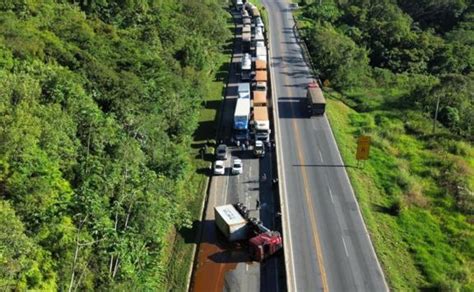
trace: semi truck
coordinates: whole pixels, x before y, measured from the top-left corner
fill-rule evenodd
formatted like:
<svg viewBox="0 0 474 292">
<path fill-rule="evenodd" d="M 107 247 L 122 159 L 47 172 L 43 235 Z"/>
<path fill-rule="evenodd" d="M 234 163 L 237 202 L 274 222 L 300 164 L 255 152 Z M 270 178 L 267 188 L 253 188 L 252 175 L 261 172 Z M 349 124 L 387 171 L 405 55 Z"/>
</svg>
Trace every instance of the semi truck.
<svg viewBox="0 0 474 292">
<path fill-rule="evenodd" d="M 244 26 L 246 25 L 250 25 L 251 27 L 251 19 L 247 17 L 246 17 L 242 19 L 242 22 Z"/>
<path fill-rule="evenodd" d="M 250 258 L 255 261 L 261 262 L 282 249 L 283 245 L 281 234 L 277 231 L 273 231 L 264 226 L 262 222 L 256 218 L 250 217 L 248 209 L 241 203 L 231 204 L 214 207 L 215 223 L 217 227 L 227 240 L 232 242 L 239 241 L 246 243 L 248 247 Z"/>
<path fill-rule="evenodd" d="M 267 60 L 267 51 L 265 46 L 256 46 L 255 54 L 256 60 L 261 60 L 266 62 Z"/>
<path fill-rule="evenodd" d="M 254 40 L 255 42 L 260 41 L 264 41 L 264 38 L 263 29 L 259 27 L 257 27 L 256 29 L 255 27 Z"/>
<path fill-rule="evenodd" d="M 307 91 L 307 107 L 309 115 L 309 116 L 318 115 L 323 115 L 325 111 L 326 103 L 323 93 L 320 87 L 316 81 L 313 81 L 308 84 Z"/>
<path fill-rule="evenodd" d="M 260 17 L 260 13 L 257 7 L 255 6 L 254 5 L 251 9 L 251 11 L 250 11 L 253 18 L 255 18 Z"/>
<path fill-rule="evenodd" d="M 259 59 L 255 60 L 255 69 L 258 70 L 265 70 L 267 69 L 266 62 L 265 60 L 257 60 Z"/>
<path fill-rule="evenodd" d="M 241 0 L 236 0 L 234 1 L 236 9 L 241 10 L 243 7 L 243 1 Z"/>
<path fill-rule="evenodd" d="M 251 42 L 251 27 L 248 23 L 247 25 L 244 25 L 242 31 L 242 48 L 243 52 L 250 52 Z"/>
<path fill-rule="evenodd" d="M 249 53 L 245 53 L 242 57 L 241 62 L 241 80 L 244 81 L 250 81 L 252 76 L 252 62 L 251 57 Z"/>
<path fill-rule="evenodd" d="M 246 99 L 238 98 L 236 104 L 235 108 L 233 122 L 234 120 L 233 129 L 233 137 L 234 141 L 238 146 L 242 142 L 246 143 L 249 139 L 249 131 L 250 109 L 250 99 Z"/>
<path fill-rule="evenodd" d="M 238 98 L 241 99 L 241 98 L 246 99 L 250 99 L 250 85 L 247 81 L 247 83 L 239 83 L 238 86 Z"/>
<path fill-rule="evenodd" d="M 246 9 L 242 9 L 241 11 L 242 15 L 242 18 L 250 18 L 248 11 Z"/>
<path fill-rule="evenodd" d="M 267 80 L 268 82 L 267 75 L 267 71 L 265 70 L 256 70 L 255 72 L 254 83 L 253 85 L 255 90 L 258 91 L 262 91 L 266 92 L 267 90 Z"/>
<path fill-rule="evenodd" d="M 253 90 L 253 95 L 252 106 L 255 107 L 266 107 L 267 105 L 267 101 L 266 92 L 264 91 L 259 91 L 255 90 L 254 92 Z"/>
<path fill-rule="evenodd" d="M 252 121 L 255 139 L 255 140 L 259 140 L 264 142 L 267 143 L 270 141 L 270 124 L 267 107 L 265 106 L 254 106 L 253 111 L 253 119 Z"/>
</svg>

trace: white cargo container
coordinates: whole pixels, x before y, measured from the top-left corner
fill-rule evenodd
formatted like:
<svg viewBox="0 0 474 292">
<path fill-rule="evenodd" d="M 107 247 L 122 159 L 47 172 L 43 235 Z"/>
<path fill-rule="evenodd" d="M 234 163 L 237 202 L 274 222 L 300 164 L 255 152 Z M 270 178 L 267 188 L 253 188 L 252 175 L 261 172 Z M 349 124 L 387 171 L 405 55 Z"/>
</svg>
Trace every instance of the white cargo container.
<svg viewBox="0 0 474 292">
<path fill-rule="evenodd" d="M 266 61 L 267 59 L 267 51 L 265 46 L 257 46 L 256 49 L 256 60 L 261 60 Z"/>
<path fill-rule="evenodd" d="M 239 83 L 238 86 L 238 98 L 245 98 L 250 99 L 250 83 Z"/>
<path fill-rule="evenodd" d="M 252 72 L 252 59 L 249 53 L 245 53 L 242 58 L 241 61 L 241 80 L 243 81 L 247 81 L 251 80 Z"/>
<path fill-rule="evenodd" d="M 248 238 L 248 233 L 247 222 L 242 216 L 236 209 L 232 204 L 214 207 L 215 222 L 220 231 L 224 234 L 229 241 L 243 240 Z"/>
</svg>

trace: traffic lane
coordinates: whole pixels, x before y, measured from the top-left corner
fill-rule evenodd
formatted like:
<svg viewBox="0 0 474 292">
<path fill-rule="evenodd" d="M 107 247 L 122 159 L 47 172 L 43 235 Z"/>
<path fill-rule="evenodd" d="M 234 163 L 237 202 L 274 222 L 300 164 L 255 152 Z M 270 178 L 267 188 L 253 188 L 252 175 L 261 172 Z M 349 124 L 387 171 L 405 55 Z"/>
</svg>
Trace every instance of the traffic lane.
<svg viewBox="0 0 474 292">
<path fill-rule="evenodd" d="M 215 176 L 211 178 L 210 190 L 210 194 L 204 222 L 202 224 L 201 228 L 202 232 L 199 245 L 197 262 L 197 266 L 193 277 L 192 290 L 197 292 L 212 291 L 221 291 L 224 284 L 224 276 L 225 272 L 235 268 L 235 264 L 230 262 L 226 264 L 216 264 L 211 258 L 212 256 L 221 255 L 225 252 L 225 247 L 219 244 L 218 236 L 214 224 L 214 215 L 213 206 L 221 205 L 225 200 L 225 196 L 219 195 L 223 190 L 227 191 L 228 176 L 224 175 L 225 176 Z M 213 281 L 209 281 L 208 275 L 213 275 Z"/>
<path fill-rule="evenodd" d="M 324 165 L 330 165 L 335 167 L 325 167 L 324 169 L 331 179 L 328 182 L 330 187 L 336 190 L 336 196 L 340 201 L 340 217 L 348 230 L 346 237 L 347 248 L 350 254 L 352 270 L 357 284 L 362 290 L 379 291 L 388 290 L 384 278 L 372 245 L 371 241 L 358 205 L 349 181 L 345 167 L 340 167 L 344 164 L 337 150 L 337 146 L 330 131 L 330 127 L 326 117 L 313 121 L 321 126 L 320 127 L 327 130 L 320 132 L 326 137 L 316 140 L 319 141 L 326 160 Z"/>
<path fill-rule="evenodd" d="M 310 212 L 313 212 L 308 203 L 307 193 L 302 171 L 306 170 L 293 166 L 302 163 L 299 158 L 297 152 L 301 145 L 297 145 L 298 141 L 293 137 L 295 129 L 295 119 L 280 119 L 282 137 L 286 137 L 281 147 L 283 147 L 283 158 L 285 165 L 284 169 L 286 182 L 286 192 L 291 228 L 290 235 L 293 239 L 293 257 L 297 287 L 298 291 L 311 291 L 322 290 L 322 272 L 319 268 L 318 263 L 317 248 L 315 242 L 316 232 L 308 221 L 311 217 Z M 280 116 L 290 116 L 294 115 L 293 105 L 292 103 L 280 106 Z"/>
<path fill-rule="evenodd" d="M 347 245 L 348 240 L 346 234 L 349 230 L 345 227 L 344 216 L 342 213 L 338 199 L 335 194 L 340 191 L 336 188 L 332 187 L 328 182 L 332 180 L 331 175 L 327 173 L 327 167 L 320 167 L 324 162 L 323 155 L 315 141 L 317 141 L 317 135 L 315 131 L 311 131 L 311 119 L 307 120 L 297 120 L 299 135 L 307 137 L 301 147 L 305 158 L 303 163 L 295 166 L 304 169 L 309 179 L 309 195 L 312 196 L 312 205 L 308 207 L 313 211 L 317 219 L 318 225 L 318 229 L 321 241 L 322 252 L 328 285 L 329 291 L 351 291 L 358 290 L 358 285 L 354 279 L 353 271 L 359 271 L 358 267 L 354 267 L 350 261 Z"/>
<path fill-rule="evenodd" d="M 288 234 L 283 234 L 291 238 L 288 239 L 292 248 L 290 251 L 289 246 L 285 246 L 285 253 L 290 253 L 293 260 L 291 267 L 295 280 L 292 281 L 296 291 L 314 291 L 322 289 L 322 283 L 319 269 L 317 266 L 317 257 L 313 241 L 313 232 L 306 220 L 309 216 L 304 197 L 303 182 L 301 175 L 294 175 L 295 170 L 289 165 L 298 160 L 295 150 L 296 148 L 295 139 L 290 139 L 281 140 L 282 154 L 281 167 L 285 175 L 281 180 L 285 179 L 286 190 L 285 188 L 282 196 L 285 196 L 288 207 L 288 212 L 287 216 L 289 221 Z M 282 45 L 275 46 L 274 43 L 279 43 L 278 34 L 272 38 L 272 65 L 274 84 L 277 89 L 274 96 L 277 100 L 278 113 L 279 117 L 293 117 L 294 113 L 291 102 L 285 99 L 282 95 L 289 95 L 285 86 L 288 82 L 284 80 L 281 70 L 285 70 L 288 66 L 282 56 Z M 292 121 L 288 119 L 285 120 L 279 119 L 281 137 L 291 137 L 291 133 L 293 129 Z"/>
<path fill-rule="evenodd" d="M 329 287 L 336 291 L 343 291 L 348 289 L 369 290 L 382 290 L 386 289 L 381 271 L 378 267 L 377 260 L 371 249 L 371 244 L 346 175 L 345 169 L 341 167 L 343 163 L 337 151 L 337 146 L 332 136 L 330 127 L 325 116 L 298 121 L 298 129 L 302 131 L 305 138 L 303 145 L 309 162 L 320 160 L 311 167 L 312 162 L 308 165 L 312 176 L 318 179 L 311 180 L 315 185 L 310 188 L 318 191 L 312 195 L 319 203 L 314 207 L 321 226 L 323 249 L 326 258 L 335 258 L 331 250 L 324 247 L 330 247 L 334 250 L 338 250 L 337 255 L 340 255 L 342 251 L 347 254 L 348 259 L 340 259 L 326 263 L 328 273 Z M 304 96 L 306 90 L 302 88 L 289 89 L 295 92 L 294 99 L 301 98 L 300 102 L 293 104 L 296 111 L 304 114 L 294 116 L 304 116 L 306 110 Z M 309 78 L 290 78 L 295 83 L 303 83 L 309 81 Z M 333 222 L 339 223 L 328 231 L 325 227 Z M 337 267 L 343 262 L 347 263 L 342 267 Z M 334 212 L 326 213 L 332 208 Z M 326 184 L 328 188 L 320 188 Z M 322 182 L 319 178 L 325 178 Z M 321 208 L 322 204 L 326 208 Z"/>
<path fill-rule="evenodd" d="M 281 228 L 281 224 L 277 224 L 280 219 L 276 213 L 277 209 L 277 203 L 274 198 L 276 185 L 273 184 L 272 180 L 274 176 L 273 169 L 273 148 L 267 148 L 267 152 L 265 156 L 259 160 L 259 177 L 266 176 L 266 180 L 261 179 L 259 185 L 260 219 L 266 227 L 272 230 L 277 230 Z M 260 271 L 261 279 L 260 291 L 264 292 L 269 291 L 278 291 L 282 290 L 280 287 L 279 264 L 282 259 L 282 255 L 278 254 L 276 256 L 272 256 L 262 263 Z"/>
<path fill-rule="evenodd" d="M 291 34 L 288 29 L 289 23 L 292 23 L 292 19 L 291 19 L 287 17 L 282 17 L 282 23 L 286 23 L 283 29 L 282 30 L 283 34 L 286 38 L 286 41 L 282 42 L 283 43 L 287 45 L 290 43 L 294 43 L 295 42 L 293 37 L 291 37 Z M 361 219 L 360 215 L 357 215 L 358 219 L 361 223 L 357 226 L 357 217 L 356 220 L 349 220 L 350 222 L 355 224 L 354 228 L 350 228 L 351 232 L 353 230 L 357 230 L 357 228 L 362 229 L 362 231 L 355 231 L 355 236 L 359 236 L 364 235 L 364 226 Z M 365 258 L 370 258 L 370 253 L 366 252 L 371 250 L 366 248 L 364 248 L 366 249 L 362 249 L 362 251 L 360 254 L 368 253 L 369 255 L 364 257 L 361 258 L 363 259 L 358 259 L 354 260 L 357 264 L 357 262 L 361 262 L 363 263 Z M 301 106 L 304 104 L 302 103 L 298 103 L 302 101 L 296 99 L 293 97 L 288 97 L 289 100 L 291 98 L 292 105 Z M 293 87 L 297 87 L 303 89 L 305 88 L 302 85 L 306 82 L 300 82 L 296 80 L 292 82 Z M 343 194 L 351 194 L 350 192 L 351 190 L 350 185 L 347 181 L 345 184 L 342 181 L 342 187 L 346 187 L 349 191 L 342 191 Z M 354 210 L 354 205 L 357 209 L 357 204 L 354 199 L 353 197 L 352 200 L 349 200 L 348 205 L 350 206 L 349 210 Z M 331 145 L 333 146 L 328 148 L 330 149 L 322 152 L 330 151 L 327 153 L 331 153 L 332 156 L 335 152 L 335 154 L 339 155 L 335 146 L 336 145 Z M 335 175 L 333 173 L 329 173 L 330 178 L 335 176 L 340 178 L 344 178 L 345 173 L 340 171 Z M 278 63 L 275 65 L 283 65 L 280 67 L 287 68 L 288 64 L 280 61 L 285 61 L 284 58 L 280 58 L 279 62 L 275 62 Z M 297 115 L 289 113 L 287 117 L 294 117 L 296 116 L 303 117 L 303 112 L 297 112 Z M 292 79 L 299 79 L 293 77 L 297 77 L 297 75 L 285 74 Z M 334 140 L 332 137 L 328 137 L 326 140 L 335 144 Z M 273 33 L 274 37 L 272 38 L 277 39 L 281 33 L 277 33 Z M 335 214 L 340 213 L 341 208 L 337 208 L 336 210 L 335 208 Z M 330 131 L 329 126 L 328 129 L 324 132 L 329 135 Z M 375 258 L 374 262 L 373 267 L 377 267 L 377 263 Z M 371 268 L 373 269 L 366 270 L 364 271 L 369 271 L 370 274 L 370 270 L 377 270 L 377 268 Z M 350 251 L 352 242 L 350 242 L 348 249 L 349 249 Z M 356 275 L 352 277 L 359 279 L 360 277 Z M 340 217 L 345 217 L 345 216 L 337 215 L 338 219 Z M 355 273 L 360 270 L 359 269 L 355 269 Z M 369 243 L 368 241 L 368 246 L 370 247 L 370 241 Z M 273 30 L 273 32 L 277 31 L 278 32 L 278 30 Z M 294 61 L 295 59 L 296 58 L 291 59 Z M 370 285 L 369 285 L 365 287 L 370 287 Z M 386 290 L 384 289 L 378 289 L 381 290 Z M 272 44 L 273 42 L 275 40 L 272 40 Z M 351 216 L 346 216 L 348 217 L 353 217 Z M 301 94 L 302 96 L 305 93 Z M 328 186 L 331 187 L 331 185 Z M 373 255 L 372 258 L 374 258 Z M 349 279 L 351 278 L 350 276 Z M 368 236 L 367 239 L 368 240 Z"/>
<path fill-rule="evenodd" d="M 360 291 L 382 291 L 386 289 L 381 271 L 378 267 L 377 259 L 370 249 L 370 241 L 357 207 L 357 203 L 352 195 L 352 191 L 345 175 L 345 170 L 338 155 L 334 157 L 326 153 L 333 152 L 332 138 L 328 132 L 329 126 L 325 117 L 313 117 L 308 124 L 303 120 L 298 128 L 307 133 L 307 140 L 306 149 L 307 155 L 310 159 L 304 167 L 308 168 L 311 174 L 313 186 L 311 188 L 315 190 L 313 194 L 318 202 L 314 207 L 322 227 L 320 231 L 322 236 L 324 258 L 332 258 L 326 265 L 330 290 L 339 291 L 355 290 Z M 327 188 L 321 188 L 320 185 L 327 185 Z M 332 226 L 329 230 L 323 226 Z M 340 258 L 344 253 L 345 257 Z"/>
<path fill-rule="evenodd" d="M 240 202 L 244 203 L 249 209 L 255 209 L 256 200 L 258 199 L 258 189 L 259 185 L 258 180 L 258 160 L 254 158 L 249 150 L 242 151 L 236 147 L 232 147 L 232 160 L 239 158 L 242 160 L 243 169 L 243 173 L 238 175 L 230 175 L 231 187 L 229 190 L 229 198 L 228 203 L 232 203 L 232 204 Z M 258 216 L 258 213 L 252 212 L 251 216 Z"/>
<path fill-rule="evenodd" d="M 292 243 L 293 249 L 293 257 L 295 272 L 297 290 L 304 291 L 313 291 L 322 289 L 321 271 L 318 266 L 318 259 L 316 251 L 315 237 L 317 236 L 316 231 L 308 221 L 311 217 L 311 210 L 308 205 L 308 198 L 306 198 L 306 187 L 303 177 L 302 170 L 292 166 L 295 164 L 300 164 L 301 162 L 297 152 L 301 145 L 296 144 L 301 142 L 295 138 L 295 129 L 297 129 L 295 117 L 301 113 L 294 108 L 303 100 L 292 90 L 284 85 L 292 81 L 288 76 L 278 73 L 285 68 L 276 68 L 277 90 L 281 133 L 282 137 L 288 137 L 282 141 L 283 159 L 286 184 L 286 194 L 289 211 L 290 225 L 292 226 L 290 235 L 293 239 Z M 287 99 L 293 100 L 290 102 L 286 102 Z M 288 96 L 288 98 L 280 96 L 282 95 Z M 281 118 L 287 117 L 291 119 Z"/>
<path fill-rule="evenodd" d="M 364 280 L 360 272 L 361 268 L 358 263 L 366 260 L 357 255 L 349 260 L 348 254 L 352 249 L 352 239 L 354 233 L 353 229 L 345 228 L 346 224 L 343 211 L 347 212 L 346 208 L 342 211 L 341 204 L 334 201 L 333 191 L 338 194 L 342 192 L 340 189 L 342 185 L 340 181 L 333 182 L 335 175 L 328 167 L 321 168 L 325 154 L 331 148 L 327 142 L 329 137 L 324 136 L 330 128 L 316 127 L 319 121 L 324 121 L 324 117 L 319 119 L 304 119 L 296 121 L 298 123 L 297 130 L 302 132 L 301 136 L 306 137 L 302 147 L 306 164 L 298 166 L 304 167 L 309 177 L 313 205 L 311 209 L 316 214 L 321 241 L 323 258 L 327 259 L 324 263 L 327 274 L 329 289 L 336 291 L 346 291 L 350 289 L 362 289 Z M 306 90 L 302 88 L 290 88 L 286 91 L 297 102 L 293 103 L 293 118 L 298 117 L 307 118 L 304 95 Z M 284 79 L 293 83 L 303 83 L 308 81 L 308 76 L 301 78 L 289 76 Z M 349 202 L 342 203 L 343 208 L 353 202 Z M 318 142 L 326 146 L 322 149 Z"/>
<path fill-rule="evenodd" d="M 301 52 L 297 47 L 289 50 L 280 50 L 280 52 L 292 57 L 281 58 L 280 69 L 279 73 L 285 75 L 284 78 L 287 87 L 296 84 L 305 84 L 312 78 L 309 74 L 309 70 L 305 65 Z M 291 112 L 287 113 L 282 109 L 280 113 L 280 117 L 297 118 L 307 118 L 307 114 L 305 108 L 305 97 L 306 90 L 304 86 L 298 86 L 295 88 L 280 88 L 279 92 L 285 92 L 291 100 L 290 108 Z M 330 258 L 333 263 L 333 259 L 338 261 L 347 260 L 340 256 L 341 253 L 333 252 L 337 249 L 330 248 L 335 244 L 331 241 L 328 241 L 323 239 L 322 244 L 323 262 L 325 257 Z M 334 230 L 330 228 L 320 219 L 325 216 L 327 212 L 314 212 L 318 215 L 322 214 L 324 216 L 317 216 L 318 232 L 325 238 L 325 234 Z M 348 265 L 334 265 L 328 264 L 326 260 L 324 263 L 325 267 L 329 266 L 328 270 L 330 274 L 335 275 L 342 273 L 344 268 L 350 272 Z M 314 205 L 319 205 L 318 198 L 313 195 L 314 186 L 309 186 L 310 195 L 315 199 L 311 200 L 313 206 L 307 206 L 309 213 L 316 209 Z M 298 131 L 306 124 L 306 120 L 300 120 L 299 125 L 289 131 L 287 131 L 291 137 L 291 131 Z M 316 178 L 320 181 L 316 184 L 324 186 L 326 184 L 323 179 L 322 173 L 316 174 Z M 315 175 L 308 171 L 303 169 L 300 171 L 309 172 L 307 174 L 310 178 L 310 185 L 315 181 L 311 179 Z M 290 71 L 298 65 L 301 66 L 296 74 L 292 71 Z M 304 155 L 304 159 L 308 158 L 308 152 L 303 149 Z M 339 251 L 343 251 L 342 248 L 341 239 L 336 244 L 340 244 Z M 336 291 L 341 291 L 341 287 L 337 287 Z M 285 39 L 291 39 L 287 34 Z M 352 286 L 350 283 L 342 286 Z M 303 137 L 307 137 L 306 133 L 303 133 Z M 347 281 L 341 281 L 342 284 Z M 294 167 L 302 167 L 297 165 Z M 302 147 L 304 149 L 304 142 Z M 324 252 L 325 250 L 330 252 Z"/>
<path fill-rule="evenodd" d="M 234 179 L 229 183 L 230 178 L 231 158 L 225 161 L 226 169 L 226 174 L 223 176 L 213 176 L 211 179 L 209 200 L 206 209 L 206 214 L 202 229 L 202 236 L 199 246 L 197 267 L 193 278 L 193 291 L 222 291 L 224 286 L 229 288 L 230 290 L 235 291 L 240 287 L 240 283 L 247 283 L 259 287 L 258 279 L 259 275 L 259 267 L 253 270 L 245 269 L 243 273 L 238 273 L 235 281 L 225 281 L 225 276 L 228 271 L 233 271 L 238 267 L 237 263 L 248 261 L 248 254 L 239 250 L 232 250 L 231 246 L 217 231 L 214 222 L 214 206 L 224 205 L 230 201 L 234 202 L 239 200 L 238 196 L 239 192 L 229 192 L 229 188 L 236 189 Z M 237 93 L 237 85 L 239 81 L 239 77 L 237 73 L 238 65 L 240 61 L 240 41 L 237 37 L 234 42 L 234 54 L 229 72 L 229 78 L 225 97 L 221 109 L 221 121 L 220 134 L 223 141 L 217 141 L 224 143 L 230 136 L 232 131 L 233 115 Z M 232 154 L 232 147 L 227 150 Z"/>
</svg>

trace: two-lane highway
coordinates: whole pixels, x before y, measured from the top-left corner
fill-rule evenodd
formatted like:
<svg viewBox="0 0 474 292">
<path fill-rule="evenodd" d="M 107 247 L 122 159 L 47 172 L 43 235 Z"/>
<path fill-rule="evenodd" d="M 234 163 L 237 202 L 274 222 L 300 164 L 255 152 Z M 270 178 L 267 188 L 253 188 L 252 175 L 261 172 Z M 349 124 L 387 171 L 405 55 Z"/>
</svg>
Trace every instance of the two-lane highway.
<svg viewBox="0 0 474 292">
<path fill-rule="evenodd" d="M 273 86 L 273 98 L 277 98 L 276 136 L 281 174 L 282 209 L 287 228 L 285 252 L 287 259 L 288 291 L 383 291 L 388 290 L 381 268 L 374 251 L 328 121 L 325 116 L 309 118 L 306 112 L 306 86 L 312 78 L 308 67 L 304 60 L 294 28 L 294 23 L 288 2 L 281 0 L 262 0 L 269 14 L 270 40 L 270 61 Z"/>
</svg>

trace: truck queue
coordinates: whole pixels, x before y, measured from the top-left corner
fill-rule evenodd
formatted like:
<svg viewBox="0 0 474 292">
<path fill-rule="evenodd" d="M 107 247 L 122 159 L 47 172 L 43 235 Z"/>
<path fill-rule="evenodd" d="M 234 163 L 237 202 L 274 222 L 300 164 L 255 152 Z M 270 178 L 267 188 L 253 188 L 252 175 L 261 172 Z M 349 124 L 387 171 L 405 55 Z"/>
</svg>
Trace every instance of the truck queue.
<svg viewBox="0 0 474 292">
<path fill-rule="evenodd" d="M 240 64 L 240 82 L 238 86 L 238 98 L 234 113 L 233 140 L 238 147 L 242 145 L 249 146 L 252 140 L 252 148 L 260 148 L 254 152 L 256 156 L 261 157 L 265 154 L 265 145 L 270 144 L 270 135 L 271 131 L 267 100 L 268 90 L 267 48 L 265 43 L 264 32 L 265 27 L 258 9 L 256 6 L 249 2 L 236 1 L 236 7 L 241 14 L 242 24 L 242 33 L 241 37 L 242 51 L 243 55 Z M 241 101 L 248 98 L 249 102 Z"/>
</svg>

